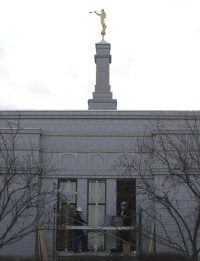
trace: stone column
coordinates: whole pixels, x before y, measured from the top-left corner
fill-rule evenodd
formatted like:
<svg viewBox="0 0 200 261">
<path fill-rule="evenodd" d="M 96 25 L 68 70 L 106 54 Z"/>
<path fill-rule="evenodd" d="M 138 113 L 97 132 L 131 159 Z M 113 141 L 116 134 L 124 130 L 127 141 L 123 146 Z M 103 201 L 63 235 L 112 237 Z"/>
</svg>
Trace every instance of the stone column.
<svg viewBox="0 0 200 261">
<path fill-rule="evenodd" d="M 116 203 L 117 197 L 117 183 L 116 179 L 107 179 L 106 186 L 106 215 L 111 216 L 116 216 L 116 209 L 117 201 Z M 116 232 L 114 232 L 108 231 L 107 235 L 106 236 L 106 249 L 116 248 Z"/>
</svg>

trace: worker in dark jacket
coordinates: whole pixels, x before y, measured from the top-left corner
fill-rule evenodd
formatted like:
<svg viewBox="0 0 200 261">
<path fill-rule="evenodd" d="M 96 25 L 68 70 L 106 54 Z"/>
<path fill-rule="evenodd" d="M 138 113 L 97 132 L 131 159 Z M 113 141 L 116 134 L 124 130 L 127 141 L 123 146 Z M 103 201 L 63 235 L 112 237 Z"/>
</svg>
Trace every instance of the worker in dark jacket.
<svg viewBox="0 0 200 261">
<path fill-rule="evenodd" d="M 128 203 L 124 201 L 122 203 L 121 201 L 120 207 L 120 211 L 118 213 L 118 217 L 119 215 L 122 219 L 122 225 L 125 226 L 131 226 L 131 217 L 130 213 L 128 209 Z M 120 231 L 120 240 L 119 244 L 118 249 L 122 250 L 122 242 L 125 241 L 130 241 L 130 231 Z"/>
<path fill-rule="evenodd" d="M 124 201 L 122 203 L 121 201 L 120 208 L 121 208 L 118 214 L 118 216 L 121 216 L 123 221 L 123 226 L 131 226 L 131 217 L 130 213 L 128 209 L 128 203 Z"/>
<path fill-rule="evenodd" d="M 84 232 L 84 230 L 74 230 L 74 234 L 73 247 L 74 252 L 78 252 L 82 250 L 82 251 L 86 251 L 87 247 L 87 240 L 86 236 Z M 82 209 L 81 207 L 77 207 L 76 211 L 73 216 L 73 225 L 78 226 L 84 226 L 82 225 L 86 224 L 85 220 L 81 217 Z"/>
</svg>

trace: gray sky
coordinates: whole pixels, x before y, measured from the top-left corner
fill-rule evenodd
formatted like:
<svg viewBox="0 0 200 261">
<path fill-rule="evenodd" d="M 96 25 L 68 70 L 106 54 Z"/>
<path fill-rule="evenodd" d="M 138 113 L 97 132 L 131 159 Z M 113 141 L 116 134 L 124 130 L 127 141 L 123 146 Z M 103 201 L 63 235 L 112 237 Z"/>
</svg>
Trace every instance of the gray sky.
<svg viewBox="0 0 200 261">
<path fill-rule="evenodd" d="M 75 109 L 87 109 L 87 100 L 92 97 L 95 81 L 95 65 L 94 61 L 95 43 L 101 40 L 99 17 L 93 14 L 89 15 L 89 11 L 98 10 L 104 8 L 107 14 L 107 29 L 106 41 L 111 43 L 112 62 L 111 67 L 111 86 L 114 98 L 118 99 L 118 109 L 124 110 L 181 109 L 200 109 L 200 0 L 125 0 L 121 1 L 111 0 L 0 0 L 0 109 L 60 109 L 64 110 Z"/>
</svg>

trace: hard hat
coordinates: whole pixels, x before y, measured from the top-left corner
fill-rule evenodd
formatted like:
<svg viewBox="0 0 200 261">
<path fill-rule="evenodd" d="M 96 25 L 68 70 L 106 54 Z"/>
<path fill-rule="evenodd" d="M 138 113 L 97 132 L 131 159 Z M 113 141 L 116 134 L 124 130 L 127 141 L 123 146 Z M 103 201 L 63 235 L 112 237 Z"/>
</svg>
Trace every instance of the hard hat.
<svg viewBox="0 0 200 261">
<path fill-rule="evenodd" d="M 81 207 L 77 207 L 76 210 L 78 212 L 82 212 L 83 211 Z"/>
<path fill-rule="evenodd" d="M 123 201 L 122 203 L 121 201 L 121 205 L 127 206 L 129 204 L 125 201 Z"/>
</svg>

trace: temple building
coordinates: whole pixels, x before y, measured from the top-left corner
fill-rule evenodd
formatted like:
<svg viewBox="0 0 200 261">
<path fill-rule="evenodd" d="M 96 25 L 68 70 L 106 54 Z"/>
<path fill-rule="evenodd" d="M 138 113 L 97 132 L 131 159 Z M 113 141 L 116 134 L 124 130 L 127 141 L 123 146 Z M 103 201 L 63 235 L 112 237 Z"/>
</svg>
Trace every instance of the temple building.
<svg viewBox="0 0 200 261">
<path fill-rule="evenodd" d="M 43 162 L 49 162 L 54 169 L 41 175 L 43 188 L 55 188 L 55 199 L 52 205 L 53 218 L 51 224 L 45 227 L 45 235 L 47 244 L 48 260 L 59 260 L 58 257 L 71 255 L 72 250 L 73 232 L 60 230 L 58 226 L 69 224 L 72 213 L 78 206 L 83 209 L 82 215 L 88 226 L 97 228 L 110 222 L 108 218 L 117 216 L 122 201 L 127 202 L 133 225 L 144 225 L 139 211 L 149 202 L 144 193 L 137 187 L 138 179 L 137 173 L 124 172 L 120 167 L 120 163 L 129 160 L 135 152 L 138 138 L 143 136 L 147 128 L 153 132 L 156 128 L 158 121 L 161 121 L 173 131 L 185 121 L 185 112 L 167 111 L 123 111 L 117 110 L 117 100 L 113 98 L 110 82 L 111 45 L 103 39 L 96 44 L 95 62 L 96 66 L 96 83 L 92 98 L 88 100 L 88 110 L 72 111 L 0 111 L 0 125 L 1 133 L 8 131 L 8 123 L 14 123 L 19 122 L 20 128 L 20 135 L 19 152 L 27 149 L 27 144 L 31 144 L 35 156 Z M 107 231 L 87 230 L 87 248 L 90 253 L 110 253 L 116 246 L 117 231 Z M 0 251 L 0 255 L 9 255 L 35 257 L 37 249 L 37 233 L 34 231 L 15 243 L 4 247 Z M 144 238 L 141 232 L 131 232 L 131 254 L 148 251 L 149 243 L 149 238 Z M 188 120 L 192 117 L 189 113 Z"/>
</svg>

